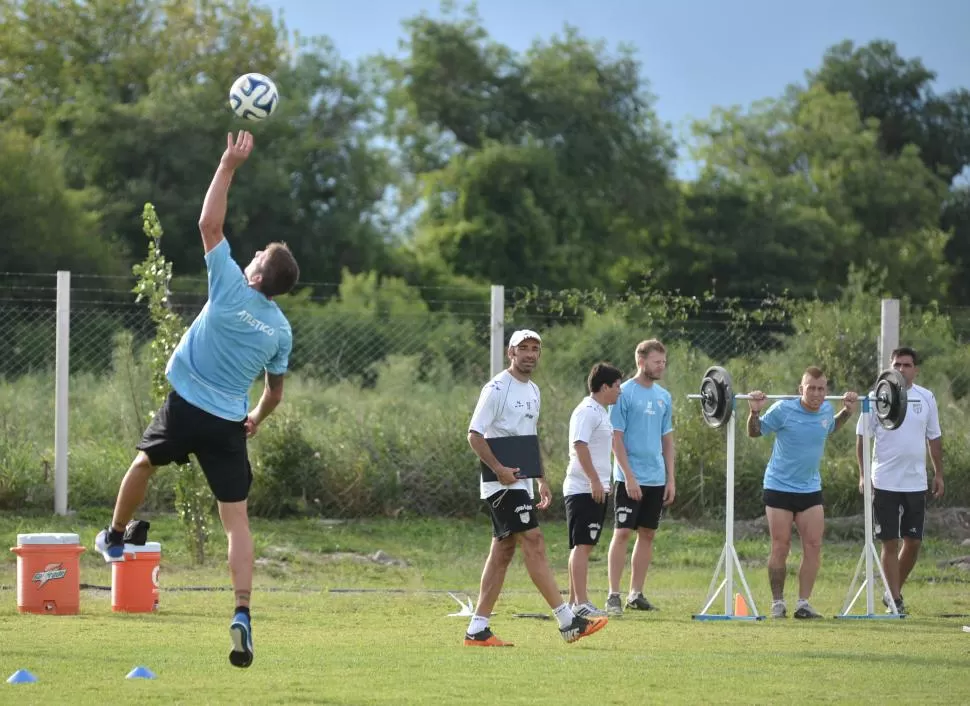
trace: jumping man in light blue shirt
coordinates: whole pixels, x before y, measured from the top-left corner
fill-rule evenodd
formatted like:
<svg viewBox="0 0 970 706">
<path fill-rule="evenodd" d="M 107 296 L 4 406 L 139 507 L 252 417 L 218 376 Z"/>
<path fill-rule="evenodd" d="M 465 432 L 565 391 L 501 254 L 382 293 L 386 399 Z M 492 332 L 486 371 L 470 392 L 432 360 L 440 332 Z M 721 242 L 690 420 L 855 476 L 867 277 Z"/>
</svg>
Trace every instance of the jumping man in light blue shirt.
<svg viewBox="0 0 970 706">
<path fill-rule="evenodd" d="M 783 618 L 787 616 L 784 592 L 787 557 L 790 551 L 792 522 L 797 528 L 801 539 L 803 555 L 799 573 L 799 598 L 794 618 L 822 618 L 808 603 L 819 568 L 824 524 L 823 498 L 821 488 L 820 465 L 828 436 L 843 426 L 851 418 L 858 398 L 855 392 L 846 392 L 843 397 L 843 409 L 836 415 L 826 398 L 827 380 L 823 370 L 810 366 L 802 376 L 798 398 L 778 401 L 763 415 L 758 417 L 766 402 L 764 392 L 756 391 L 751 393 L 747 432 L 751 438 L 772 434 L 776 435 L 764 478 L 764 499 L 771 542 L 768 570 L 773 599 L 772 618 Z"/>
<path fill-rule="evenodd" d="M 249 667 L 253 660 L 252 637 L 249 609 L 253 568 L 253 551 L 246 504 L 252 476 L 245 442 L 282 400 L 284 376 L 292 347 L 291 327 L 273 298 L 290 291 L 298 281 L 299 269 L 295 259 L 284 243 L 273 243 L 257 253 L 244 272 L 231 257 L 229 245 L 223 234 L 229 186 L 236 170 L 246 161 L 253 147 L 253 135 L 241 130 L 235 139 L 229 133 L 226 148 L 206 195 L 199 224 L 208 276 L 208 300 L 179 343 L 168 362 L 166 374 L 172 390 L 137 444 L 138 451 L 121 484 L 111 525 L 97 536 L 95 546 L 108 562 L 123 560 L 125 527 L 144 498 L 149 480 L 158 466 L 189 463 L 188 454 L 194 454 L 218 503 L 219 512 L 228 540 L 228 558 L 236 608 L 229 632 L 232 644 L 229 660 L 234 667 Z M 257 407 L 248 411 L 248 391 L 254 379 L 262 374 L 266 381 Z"/>
</svg>

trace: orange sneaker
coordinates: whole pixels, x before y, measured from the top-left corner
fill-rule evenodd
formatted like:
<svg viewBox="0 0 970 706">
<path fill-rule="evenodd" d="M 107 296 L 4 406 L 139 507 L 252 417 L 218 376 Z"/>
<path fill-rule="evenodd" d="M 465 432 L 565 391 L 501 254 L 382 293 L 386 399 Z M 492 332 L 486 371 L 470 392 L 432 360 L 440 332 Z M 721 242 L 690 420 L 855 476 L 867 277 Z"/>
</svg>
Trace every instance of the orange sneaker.
<svg viewBox="0 0 970 706">
<path fill-rule="evenodd" d="M 560 632 L 564 640 L 568 643 L 572 643 L 584 637 L 591 635 L 605 627 L 608 621 L 608 617 L 600 617 L 586 618 L 578 616 L 574 616 L 572 623 L 567 628 L 561 628 Z"/>
<path fill-rule="evenodd" d="M 464 646 L 483 647 L 512 647 L 513 643 L 503 641 L 491 632 L 487 627 L 474 635 L 470 635 L 466 633 L 464 640 Z"/>
</svg>

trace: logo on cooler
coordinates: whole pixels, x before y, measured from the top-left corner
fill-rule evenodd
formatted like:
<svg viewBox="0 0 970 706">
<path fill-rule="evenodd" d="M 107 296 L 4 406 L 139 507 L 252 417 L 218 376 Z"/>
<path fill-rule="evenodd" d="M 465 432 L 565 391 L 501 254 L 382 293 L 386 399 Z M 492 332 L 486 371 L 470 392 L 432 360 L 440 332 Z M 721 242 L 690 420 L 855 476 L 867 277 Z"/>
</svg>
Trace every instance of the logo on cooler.
<svg viewBox="0 0 970 706">
<path fill-rule="evenodd" d="M 35 573 L 32 579 L 33 582 L 37 583 L 37 588 L 40 589 L 50 581 L 62 579 L 66 576 L 67 572 L 62 563 L 50 563 L 42 570 Z"/>
</svg>

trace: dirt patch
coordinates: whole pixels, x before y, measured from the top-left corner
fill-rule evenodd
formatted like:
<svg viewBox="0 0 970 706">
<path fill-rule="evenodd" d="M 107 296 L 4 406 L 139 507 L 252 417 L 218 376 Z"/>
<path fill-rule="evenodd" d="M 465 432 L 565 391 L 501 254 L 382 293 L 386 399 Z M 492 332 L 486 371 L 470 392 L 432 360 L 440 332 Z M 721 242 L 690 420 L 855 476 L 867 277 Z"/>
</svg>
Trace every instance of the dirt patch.
<svg viewBox="0 0 970 706">
<path fill-rule="evenodd" d="M 410 565 L 406 560 L 393 557 L 382 550 L 378 550 L 369 555 L 355 552 L 313 552 L 295 549 L 290 547 L 270 546 L 264 550 L 263 555 L 255 560 L 256 565 L 281 567 L 294 562 L 305 563 L 332 563 L 345 561 L 363 564 L 374 564 L 386 566 L 406 567 Z"/>
</svg>

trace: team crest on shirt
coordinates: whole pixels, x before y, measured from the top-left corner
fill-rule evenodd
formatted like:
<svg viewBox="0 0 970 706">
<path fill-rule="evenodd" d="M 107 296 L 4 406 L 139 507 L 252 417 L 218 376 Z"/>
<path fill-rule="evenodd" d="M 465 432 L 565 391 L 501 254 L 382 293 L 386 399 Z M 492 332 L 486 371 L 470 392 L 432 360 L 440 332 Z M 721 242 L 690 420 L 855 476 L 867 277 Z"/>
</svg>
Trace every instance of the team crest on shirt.
<svg viewBox="0 0 970 706">
<path fill-rule="evenodd" d="M 653 408 L 653 401 L 649 399 L 646 403 L 646 414 L 651 415 L 655 415 L 656 413 L 654 409 Z"/>
<path fill-rule="evenodd" d="M 913 403 L 913 409 L 916 414 L 920 414 L 922 410 L 922 401 L 918 399 L 916 399 Z"/>
<path fill-rule="evenodd" d="M 828 418 L 824 418 L 820 420 L 820 422 L 821 426 L 827 430 L 831 426 L 832 422 L 832 419 Z"/>
</svg>

